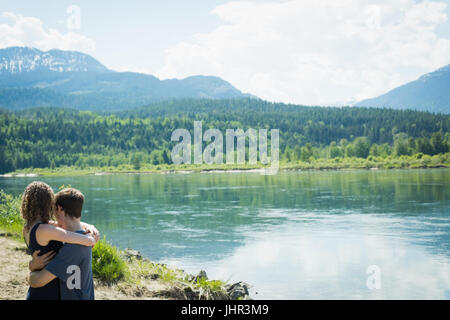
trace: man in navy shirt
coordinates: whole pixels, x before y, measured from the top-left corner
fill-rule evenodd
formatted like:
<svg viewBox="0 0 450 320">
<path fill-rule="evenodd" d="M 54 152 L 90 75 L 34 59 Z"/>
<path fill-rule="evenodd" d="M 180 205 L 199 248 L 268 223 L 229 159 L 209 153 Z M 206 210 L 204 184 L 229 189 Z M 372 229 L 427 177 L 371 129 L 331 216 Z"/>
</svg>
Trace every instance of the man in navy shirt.
<svg viewBox="0 0 450 320">
<path fill-rule="evenodd" d="M 44 286 L 55 278 L 59 278 L 61 299 L 64 300 L 94 300 L 94 291 L 92 267 L 92 247 L 90 247 L 74 244 L 64 244 L 55 258 L 41 270 L 31 272 L 29 276 L 29 282 L 31 287 L 40 287 Z M 62 190 L 55 195 L 56 214 L 56 218 L 60 226 L 69 231 L 84 233 L 80 220 L 84 197 L 80 191 L 72 188 L 67 188 Z"/>
</svg>

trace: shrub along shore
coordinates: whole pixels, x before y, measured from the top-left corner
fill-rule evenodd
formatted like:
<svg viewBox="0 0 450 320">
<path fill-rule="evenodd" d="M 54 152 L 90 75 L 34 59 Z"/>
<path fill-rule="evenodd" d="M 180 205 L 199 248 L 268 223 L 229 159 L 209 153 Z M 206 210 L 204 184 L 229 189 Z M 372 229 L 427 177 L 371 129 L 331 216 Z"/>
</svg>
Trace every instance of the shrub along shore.
<svg viewBox="0 0 450 320">
<path fill-rule="evenodd" d="M 118 294 L 105 294 L 110 298 L 125 297 L 129 299 L 187 299 L 191 300 L 210 299 L 234 300 L 249 299 L 248 285 L 243 282 L 230 284 L 220 280 L 209 280 L 204 270 L 197 275 L 190 275 L 179 269 L 169 267 L 164 264 L 154 262 L 144 257 L 137 251 L 130 249 L 122 250 L 110 244 L 104 237 L 93 249 L 93 271 L 96 287 L 101 287 L 103 291 L 114 291 Z M 23 249 L 23 239 L 22 235 L 23 221 L 20 215 L 20 197 L 15 197 L 0 190 L 0 236 L 8 238 L 17 243 L 16 251 Z M 23 263 L 24 258 L 22 257 L 21 263 L 24 280 L 28 270 Z M 11 283 L 17 280 L 7 279 L 7 283 Z M 16 263 L 9 259 L 6 263 Z M 24 290 L 23 297 L 27 294 Z"/>
<path fill-rule="evenodd" d="M 352 157 L 343 157 L 311 159 L 307 161 L 292 161 L 280 160 L 279 165 L 279 171 L 298 170 L 330 170 L 365 169 L 409 169 L 432 168 L 450 168 L 450 152 L 437 154 L 432 156 L 421 153 L 413 155 L 391 156 L 382 157 L 370 156 L 366 158 Z M 68 176 L 91 175 L 113 174 L 128 173 L 176 173 L 207 172 L 216 171 L 220 172 L 235 171 L 261 170 L 270 168 L 259 163 L 255 165 L 247 163 L 239 165 L 215 164 L 210 165 L 206 164 L 197 165 L 193 164 L 186 164 L 176 165 L 170 164 L 154 165 L 147 163 L 140 165 L 138 169 L 133 164 L 125 164 L 117 166 L 91 167 L 82 168 L 74 166 L 64 166 L 53 168 L 30 168 L 18 170 L 2 176 Z"/>
</svg>

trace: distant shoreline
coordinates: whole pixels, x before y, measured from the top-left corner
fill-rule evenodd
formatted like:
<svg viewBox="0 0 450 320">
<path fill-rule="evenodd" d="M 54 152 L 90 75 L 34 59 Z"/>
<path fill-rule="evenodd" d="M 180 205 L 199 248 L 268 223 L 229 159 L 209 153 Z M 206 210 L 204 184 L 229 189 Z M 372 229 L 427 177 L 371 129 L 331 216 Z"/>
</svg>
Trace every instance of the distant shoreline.
<svg viewBox="0 0 450 320">
<path fill-rule="evenodd" d="M 204 173 L 248 173 L 273 174 L 269 168 L 222 168 L 218 167 L 210 168 L 192 168 L 140 170 L 102 170 L 102 168 L 76 169 L 70 168 L 46 169 L 27 169 L 5 174 L 0 174 L 0 177 L 9 178 L 24 178 L 37 177 L 60 176 L 100 176 L 109 175 L 132 174 L 181 174 Z M 283 166 L 278 169 L 278 172 L 307 171 L 338 171 L 361 170 L 361 171 L 403 169 L 401 170 L 414 169 L 446 169 L 450 168 L 450 164 L 445 163 L 436 165 L 394 166 L 371 166 L 367 167 L 357 166 L 323 166 L 313 167 L 291 166 Z"/>
</svg>

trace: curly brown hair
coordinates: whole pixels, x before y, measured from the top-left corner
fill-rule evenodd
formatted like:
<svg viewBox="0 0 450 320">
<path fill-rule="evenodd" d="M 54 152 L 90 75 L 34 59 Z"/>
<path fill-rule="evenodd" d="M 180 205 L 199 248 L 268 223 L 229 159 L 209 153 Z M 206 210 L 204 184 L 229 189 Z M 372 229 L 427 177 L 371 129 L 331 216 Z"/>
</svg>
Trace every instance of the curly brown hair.
<svg viewBox="0 0 450 320">
<path fill-rule="evenodd" d="M 31 227 L 33 222 L 40 219 L 42 223 L 47 223 L 53 218 L 55 198 L 54 193 L 50 186 L 43 182 L 36 181 L 29 184 L 26 188 L 23 194 L 21 206 L 21 215 L 25 222 L 24 227 L 27 232 Z"/>
</svg>

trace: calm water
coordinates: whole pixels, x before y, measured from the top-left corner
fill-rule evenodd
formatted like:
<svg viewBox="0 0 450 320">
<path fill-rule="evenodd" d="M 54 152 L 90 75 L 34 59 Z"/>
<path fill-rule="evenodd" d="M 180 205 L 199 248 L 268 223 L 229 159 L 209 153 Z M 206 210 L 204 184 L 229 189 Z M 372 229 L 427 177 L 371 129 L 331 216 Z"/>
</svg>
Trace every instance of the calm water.
<svg viewBox="0 0 450 320">
<path fill-rule="evenodd" d="M 123 175 L 76 177 L 40 178 L 56 190 L 63 184 L 79 188 L 86 196 L 84 220 L 93 224 L 117 246 L 135 248 L 151 259 L 179 267 L 193 274 L 204 268 L 211 278 L 234 281 L 243 280 L 253 285 L 251 296 L 258 299 L 450 299 L 450 169 L 433 170 L 322 172 L 281 173 L 275 176 L 264 176 L 257 173 L 222 173 Z M 0 178 L 0 188 L 10 193 L 20 194 L 28 183 L 37 178 Z M 366 268 L 373 265 L 379 266 L 380 289 L 368 289 Z"/>
</svg>

